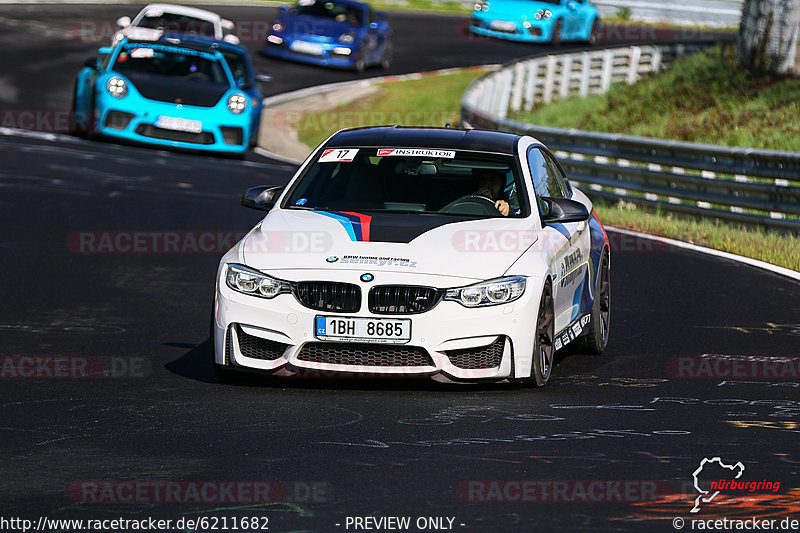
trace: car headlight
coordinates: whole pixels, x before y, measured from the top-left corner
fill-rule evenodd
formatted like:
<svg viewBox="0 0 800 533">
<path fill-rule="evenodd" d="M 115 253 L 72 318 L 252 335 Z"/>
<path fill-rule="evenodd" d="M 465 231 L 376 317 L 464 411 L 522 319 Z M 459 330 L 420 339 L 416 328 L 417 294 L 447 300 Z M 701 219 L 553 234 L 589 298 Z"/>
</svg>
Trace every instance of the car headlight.
<svg viewBox="0 0 800 533">
<path fill-rule="evenodd" d="M 474 11 L 484 11 L 484 12 L 489 10 L 489 3 L 487 2 L 479 2 L 481 1 L 474 3 Z"/>
<path fill-rule="evenodd" d="M 228 110 L 234 114 L 241 114 L 247 107 L 247 100 L 245 95 L 240 93 L 235 93 L 230 96 L 228 100 L 227 105 Z"/>
<path fill-rule="evenodd" d="M 235 291 L 245 294 L 270 299 L 280 294 L 292 292 L 290 283 L 276 279 L 256 271 L 240 265 L 231 264 L 227 266 L 226 281 L 226 285 Z"/>
<path fill-rule="evenodd" d="M 538 9 L 534 15 L 535 20 L 545 20 L 549 19 L 552 15 L 552 13 L 550 10 Z"/>
<path fill-rule="evenodd" d="M 347 32 L 349 33 L 342 34 L 339 38 L 339 42 L 345 44 L 350 44 L 354 42 L 356 37 L 355 33 L 351 32 Z"/>
<path fill-rule="evenodd" d="M 277 22 L 277 21 L 272 24 L 272 30 L 275 32 L 283 32 L 285 28 L 284 24 L 281 22 Z"/>
<path fill-rule="evenodd" d="M 107 91 L 113 96 L 117 98 L 122 98 L 127 95 L 128 91 L 126 81 L 119 77 L 115 76 L 108 79 L 106 86 Z"/>
<path fill-rule="evenodd" d="M 521 297 L 524 292 L 526 284 L 526 278 L 520 277 L 509 277 L 480 283 L 478 284 L 459 288 L 447 289 L 444 299 L 458 302 L 466 307 L 476 307 L 503 304 L 514 301 Z"/>
</svg>

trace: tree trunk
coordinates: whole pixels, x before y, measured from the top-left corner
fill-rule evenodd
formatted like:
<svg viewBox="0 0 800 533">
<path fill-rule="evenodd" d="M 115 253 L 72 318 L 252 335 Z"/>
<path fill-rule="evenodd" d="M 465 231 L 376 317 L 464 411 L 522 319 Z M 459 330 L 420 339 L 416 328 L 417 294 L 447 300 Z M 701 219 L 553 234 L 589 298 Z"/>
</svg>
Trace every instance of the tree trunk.
<svg viewBox="0 0 800 533">
<path fill-rule="evenodd" d="M 800 45 L 800 0 L 744 0 L 737 46 L 738 54 L 741 64 L 751 72 L 761 74 L 772 74 L 792 72 L 800 73 L 798 66 L 800 59 L 798 49 Z"/>
</svg>

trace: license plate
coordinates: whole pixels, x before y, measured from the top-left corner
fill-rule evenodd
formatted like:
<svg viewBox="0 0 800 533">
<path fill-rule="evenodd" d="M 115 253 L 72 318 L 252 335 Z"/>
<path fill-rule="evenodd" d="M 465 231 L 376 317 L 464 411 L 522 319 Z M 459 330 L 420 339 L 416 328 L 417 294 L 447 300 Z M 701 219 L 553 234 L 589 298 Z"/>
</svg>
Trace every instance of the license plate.
<svg viewBox="0 0 800 533">
<path fill-rule="evenodd" d="M 310 43 L 305 41 L 299 40 L 294 40 L 290 46 L 291 50 L 301 53 L 320 56 L 323 54 L 323 49 L 322 45 L 315 43 Z"/>
<path fill-rule="evenodd" d="M 165 129 L 195 133 L 202 133 L 202 122 L 197 120 L 193 120 L 176 117 L 163 116 L 159 116 L 155 123 L 155 126 L 161 128 Z"/>
<path fill-rule="evenodd" d="M 381 319 L 316 316 L 315 321 L 315 336 L 322 340 L 399 344 L 410 342 L 411 319 Z"/>
<path fill-rule="evenodd" d="M 496 21 L 492 21 L 490 27 L 495 30 L 507 32 L 512 32 L 516 31 L 516 24 L 512 22 L 502 21 L 494 20 Z"/>
</svg>

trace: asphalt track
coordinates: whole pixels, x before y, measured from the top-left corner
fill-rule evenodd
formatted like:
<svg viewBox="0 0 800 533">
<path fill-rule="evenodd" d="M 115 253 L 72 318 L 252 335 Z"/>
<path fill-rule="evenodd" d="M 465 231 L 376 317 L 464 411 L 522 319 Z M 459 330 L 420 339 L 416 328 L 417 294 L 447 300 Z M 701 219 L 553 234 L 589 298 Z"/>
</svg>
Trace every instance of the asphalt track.
<svg viewBox="0 0 800 533">
<path fill-rule="evenodd" d="M 612 233 L 613 318 L 610 344 L 602 356 L 567 355 L 559 359 L 549 386 L 534 390 L 503 385 L 445 386 L 425 381 L 313 381 L 218 383 L 208 363 L 208 320 L 217 260 L 235 237 L 258 221 L 258 213 L 237 206 L 240 192 L 251 185 L 287 182 L 293 167 L 251 154 L 245 162 L 0 129 L 0 340 L 0 531 L 21 531 L 10 519 L 48 519 L 227 518 L 268 517 L 269 531 L 356 531 L 348 517 L 410 517 L 413 532 L 420 517 L 452 517 L 452 530 L 497 532 L 547 530 L 675 531 L 672 519 L 722 518 L 799 519 L 800 312 L 799 283 L 747 266 Z M 56 29 L 83 20 L 112 20 L 139 7 L 109 6 L 0 6 L 0 95 L 4 112 L 67 110 L 72 76 L 96 45 L 62 36 Z M 542 48 L 463 38 L 455 18 L 394 15 L 397 57 L 392 73 L 504 61 Z M 780 482 L 780 490 L 724 491 L 693 515 L 692 475 L 703 457 L 746 467 L 739 480 Z M 277 76 L 270 92 L 347 79 L 355 75 L 257 58 L 257 66 Z M 74 369 L 106 370 L 104 377 L 15 377 L 32 359 L 58 356 Z M 232 482 L 241 490 L 228 499 L 191 492 L 200 485 L 226 494 Z M 237 20 L 257 19 L 252 8 L 219 8 Z M 253 499 L 249 483 L 269 483 L 269 497 Z M 179 244 L 166 252 L 158 244 L 173 235 Z M 153 487 L 178 487 L 170 499 Z M 717 468 L 700 486 L 729 472 Z M 102 239 L 117 239 L 109 251 Z"/>
</svg>

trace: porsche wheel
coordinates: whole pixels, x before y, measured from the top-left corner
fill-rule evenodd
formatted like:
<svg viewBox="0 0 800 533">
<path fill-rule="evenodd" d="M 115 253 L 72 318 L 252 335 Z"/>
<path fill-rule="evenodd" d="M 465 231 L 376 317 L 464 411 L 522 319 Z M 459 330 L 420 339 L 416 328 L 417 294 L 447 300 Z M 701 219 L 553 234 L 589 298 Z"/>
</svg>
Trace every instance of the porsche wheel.
<svg viewBox="0 0 800 533">
<path fill-rule="evenodd" d="M 600 38 L 600 31 L 601 25 L 600 20 L 596 18 L 592 23 L 588 40 L 588 42 L 591 46 L 595 46 L 599 42 Z"/>
<path fill-rule="evenodd" d="M 392 45 L 390 40 L 385 44 L 383 54 L 381 58 L 380 64 L 381 68 L 385 70 L 389 68 L 391 64 L 392 56 Z"/>
<path fill-rule="evenodd" d="M 562 38 L 562 32 L 563 24 L 561 18 L 555 22 L 551 39 L 551 44 L 554 48 L 560 46 Z"/>
<path fill-rule="evenodd" d="M 595 286 L 595 299 L 592 309 L 590 322 L 584 335 L 578 338 L 575 344 L 577 353 L 598 354 L 603 352 L 607 345 L 610 323 L 611 290 L 610 279 L 610 264 L 607 248 L 601 257 L 601 262 L 598 269 L 598 274 Z"/>
</svg>

